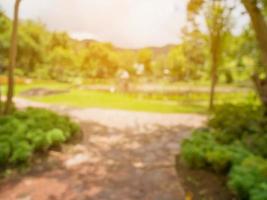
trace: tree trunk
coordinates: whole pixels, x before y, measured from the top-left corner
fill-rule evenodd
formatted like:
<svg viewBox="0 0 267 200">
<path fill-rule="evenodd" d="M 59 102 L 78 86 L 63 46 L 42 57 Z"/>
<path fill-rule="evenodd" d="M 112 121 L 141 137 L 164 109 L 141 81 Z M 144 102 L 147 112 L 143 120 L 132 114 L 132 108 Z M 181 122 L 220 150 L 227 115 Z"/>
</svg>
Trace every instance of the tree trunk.
<svg viewBox="0 0 267 200">
<path fill-rule="evenodd" d="M 8 83 L 6 103 L 5 105 L 4 114 L 9 114 L 12 106 L 12 102 L 14 93 L 14 69 L 16 64 L 17 48 L 17 41 L 18 23 L 19 8 L 20 2 L 22 0 L 16 0 L 14 10 L 14 15 L 12 31 L 11 39 L 11 43 L 9 59 L 8 76 Z"/>
<path fill-rule="evenodd" d="M 0 117 L 2 114 L 2 88 L 0 84 Z"/>
<path fill-rule="evenodd" d="M 246 9 L 250 17 L 254 30 L 255 31 L 259 46 L 261 50 L 262 56 L 262 60 L 265 66 L 265 70 L 267 74 L 267 25 L 264 17 L 260 10 L 257 6 L 257 1 L 253 0 L 242 0 L 242 2 Z"/>
<path fill-rule="evenodd" d="M 211 111 L 214 107 L 215 91 L 215 90 L 218 78 L 218 66 L 220 62 L 221 52 L 221 44 L 223 32 L 223 28 L 225 25 L 226 24 L 222 24 L 222 20 L 223 16 L 218 14 L 213 14 L 212 28 L 211 26 L 209 33 L 211 41 L 210 45 L 211 61 L 211 84 L 210 97 L 209 108 Z M 212 8 L 215 9 L 215 4 L 213 1 Z"/>
<path fill-rule="evenodd" d="M 255 32 L 259 47 L 261 51 L 262 61 L 264 65 L 265 74 L 267 75 L 267 24 L 263 15 L 260 10 L 257 6 L 257 1 L 253 0 L 242 0 L 242 2 L 246 9 L 250 17 L 252 24 L 253 28 Z M 256 73 L 252 78 L 254 82 L 257 91 L 262 103 L 266 108 L 267 106 L 267 79 L 260 79 L 258 75 Z"/>
<path fill-rule="evenodd" d="M 213 63 L 212 62 L 211 82 L 210 96 L 209 107 L 211 111 L 214 107 L 215 91 L 215 89 L 217 81 L 217 66 L 216 61 L 212 61 Z"/>
<path fill-rule="evenodd" d="M 265 79 L 260 79 L 258 74 L 254 74 L 252 77 L 252 79 L 256 88 L 256 90 L 264 107 L 267 108 L 267 81 L 266 77 Z"/>
<path fill-rule="evenodd" d="M 218 65 L 219 61 L 220 51 L 219 53 L 220 43 L 220 35 L 218 32 L 218 35 L 211 35 L 211 52 L 212 58 L 211 63 L 212 61 L 211 68 L 211 83 L 210 98 L 209 107 L 211 111 L 214 107 L 215 91 L 215 90 L 217 82 L 218 77 L 217 72 Z"/>
</svg>

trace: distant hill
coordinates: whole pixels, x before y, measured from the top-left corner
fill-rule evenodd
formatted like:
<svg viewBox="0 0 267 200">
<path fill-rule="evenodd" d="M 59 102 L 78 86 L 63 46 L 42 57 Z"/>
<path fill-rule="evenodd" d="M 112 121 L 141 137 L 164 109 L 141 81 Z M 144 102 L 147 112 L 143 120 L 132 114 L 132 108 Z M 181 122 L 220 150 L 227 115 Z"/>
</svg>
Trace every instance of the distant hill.
<svg viewBox="0 0 267 200">
<path fill-rule="evenodd" d="M 152 49 L 152 52 L 153 50 L 155 56 L 161 55 L 165 55 L 168 54 L 169 50 L 177 46 L 178 45 L 170 44 L 168 45 L 167 45 L 160 47 L 145 47 L 148 48 Z M 134 49 L 126 48 L 117 47 L 113 45 L 114 49 L 120 51 L 132 51 L 137 52 L 141 49 L 143 48 L 138 49 Z M 95 40 L 91 40 L 91 39 L 89 40 L 82 40 L 82 44 L 83 43 L 89 44 L 93 42 L 97 42 L 102 43 L 100 42 Z M 106 42 L 101 42 L 104 43 Z"/>
<path fill-rule="evenodd" d="M 166 45 L 162 47 L 145 47 L 151 49 L 154 53 L 155 56 L 161 55 L 165 55 L 168 54 L 169 50 L 177 46 L 178 45 Z M 129 51 L 133 51 L 137 52 L 142 48 L 138 49 L 130 49 L 124 48 L 116 47 L 114 48 L 120 51 L 125 51 L 125 50 Z"/>
<path fill-rule="evenodd" d="M 155 55 L 157 55 L 168 54 L 169 50 L 177 46 L 178 45 L 165 45 L 167 46 L 159 47 L 150 47 L 153 51 Z"/>
</svg>

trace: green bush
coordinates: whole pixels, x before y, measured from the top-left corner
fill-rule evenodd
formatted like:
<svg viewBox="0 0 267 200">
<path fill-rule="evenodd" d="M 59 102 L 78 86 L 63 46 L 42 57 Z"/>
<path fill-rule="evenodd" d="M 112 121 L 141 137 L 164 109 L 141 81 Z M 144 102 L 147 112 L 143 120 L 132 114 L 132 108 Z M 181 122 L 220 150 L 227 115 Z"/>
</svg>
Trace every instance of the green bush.
<svg viewBox="0 0 267 200">
<path fill-rule="evenodd" d="M 231 105 L 225 105 L 216 109 L 215 113 L 211 117 L 208 124 L 210 128 L 200 131 L 195 131 L 191 138 L 184 140 L 181 147 L 181 157 L 189 166 L 199 168 L 207 168 L 217 172 L 222 172 L 228 175 L 228 187 L 242 199 L 247 200 L 263 200 L 267 199 L 267 160 L 263 158 L 267 158 L 267 119 L 264 115 L 264 110 L 260 107 L 255 107 L 248 105 L 235 106 Z"/>
<path fill-rule="evenodd" d="M 267 182 L 263 182 L 263 183 L 258 184 L 254 187 L 253 188 L 252 190 L 251 188 L 250 195 L 250 199 L 253 200 L 266 200 L 267 198 Z"/>
<path fill-rule="evenodd" d="M 34 150 L 39 151 L 44 151 L 48 149 L 49 148 L 49 144 L 46 139 L 46 132 L 45 132 L 40 129 L 35 129 L 37 130 L 32 130 L 27 132 L 26 135 L 27 140 L 29 141 L 32 146 L 33 146 Z"/>
<path fill-rule="evenodd" d="M 207 161 L 207 163 L 209 163 L 213 170 L 214 170 L 217 172 L 221 172 L 226 171 L 230 168 L 231 164 L 231 160 L 232 156 L 231 152 L 226 148 L 224 146 L 216 145 L 215 144 L 214 149 L 213 149 L 207 152 L 205 157 Z"/>
<path fill-rule="evenodd" d="M 187 139 L 182 142 L 181 151 L 181 158 L 191 167 L 196 168 L 211 167 L 214 171 L 219 172 L 227 172 L 232 165 L 241 163 L 245 159 L 253 154 L 245 148 L 240 142 L 238 142 L 228 145 L 221 144 L 217 142 L 214 136 L 214 132 L 204 131 L 195 131 L 191 138 Z"/>
<path fill-rule="evenodd" d="M 4 165 L 13 164 L 18 164 L 27 162 L 32 156 L 36 151 L 47 151 L 50 147 L 58 145 L 66 141 L 76 133 L 79 131 L 79 126 L 75 123 L 71 121 L 68 117 L 60 116 L 53 112 L 43 109 L 28 108 L 28 109 L 21 111 L 16 111 L 11 115 L 4 117 L 0 117 L 0 163 Z"/>
<path fill-rule="evenodd" d="M 48 144 L 52 146 L 55 145 L 57 145 L 64 142 L 65 140 L 66 142 L 66 137 L 63 132 L 62 130 L 58 129 L 54 129 L 50 130 L 48 133 L 47 131 L 46 139 Z"/>
<path fill-rule="evenodd" d="M 12 154 L 10 158 L 10 162 L 13 164 L 17 164 L 25 162 L 32 156 L 33 152 L 32 146 L 26 141 L 14 141 L 12 145 Z"/>
<path fill-rule="evenodd" d="M 265 133 L 260 133 L 262 134 L 257 134 L 247 135 L 242 138 L 243 143 L 254 153 L 256 154 L 264 157 L 267 158 L 267 147 L 266 149 L 267 143 L 267 134 Z"/>
<path fill-rule="evenodd" d="M 208 132 L 203 131 L 199 130 L 194 132 L 191 138 L 187 139 L 182 142 L 181 149 L 181 157 L 190 167 L 197 168 L 201 168 L 207 166 L 206 154 L 208 150 L 212 150 L 214 145 L 216 145 L 215 141 L 212 135 Z"/>
<path fill-rule="evenodd" d="M 251 195 L 255 197 L 256 196 L 255 192 L 259 190 L 262 187 L 260 186 L 262 183 L 266 183 L 267 179 L 267 161 L 261 158 L 262 157 L 251 156 L 246 159 L 239 165 L 234 166 L 229 175 L 229 177 L 228 186 L 243 199 L 253 199 L 249 197 Z"/>
<path fill-rule="evenodd" d="M 242 163 L 245 159 L 254 155 L 240 142 L 237 141 L 230 145 L 225 145 L 225 148 L 230 152 L 231 156 L 231 165 L 238 165 Z"/>
<path fill-rule="evenodd" d="M 64 116 L 60 116 L 55 113 L 48 110 L 42 109 L 38 109 L 32 108 L 28 108 L 27 110 L 14 113 L 14 117 L 20 121 L 24 121 L 30 129 L 40 129 L 44 131 L 49 131 L 55 128 L 62 130 L 66 137 L 70 137 L 75 132 L 79 131 L 79 126 L 71 121 L 68 117 Z"/>
<path fill-rule="evenodd" d="M 220 141 L 226 143 L 230 143 L 237 139 L 241 139 L 243 135 L 247 134 L 260 133 L 266 132 L 267 128 L 267 121 L 264 115 L 264 110 L 263 108 L 250 105 L 235 105 L 227 104 L 222 106 L 217 107 L 213 114 L 211 116 L 208 123 L 209 127 L 213 128 L 219 131 L 222 134 L 217 135 L 217 139 L 222 140 Z"/>
<path fill-rule="evenodd" d="M 0 141 L 0 164 L 6 164 L 4 163 L 8 162 L 9 157 L 11 153 L 11 149 L 10 145 L 8 141 Z"/>
</svg>

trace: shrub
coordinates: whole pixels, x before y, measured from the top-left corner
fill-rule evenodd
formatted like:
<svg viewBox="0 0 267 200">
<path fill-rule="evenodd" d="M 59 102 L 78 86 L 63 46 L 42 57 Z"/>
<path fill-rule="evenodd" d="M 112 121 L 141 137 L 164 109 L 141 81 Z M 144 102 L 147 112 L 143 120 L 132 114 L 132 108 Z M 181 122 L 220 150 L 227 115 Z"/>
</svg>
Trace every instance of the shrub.
<svg viewBox="0 0 267 200">
<path fill-rule="evenodd" d="M 208 132 L 203 131 L 199 130 L 201 131 L 195 131 L 190 139 L 187 139 L 183 141 L 181 148 L 181 157 L 190 167 L 197 168 L 201 168 L 206 166 L 207 164 L 206 158 L 206 154 L 208 150 L 212 150 L 214 145 L 215 145 L 215 141 L 212 135 Z"/>
<path fill-rule="evenodd" d="M 204 152 L 202 147 L 196 146 L 192 144 L 191 145 L 189 141 L 183 143 L 182 154 L 182 159 L 186 161 L 187 164 L 191 167 L 197 168 L 201 168 L 207 165 L 205 158 L 205 152 Z"/>
<path fill-rule="evenodd" d="M 221 134 L 217 135 L 218 139 L 225 143 L 229 143 L 237 139 L 241 139 L 242 136 L 246 134 L 261 133 L 267 131 L 266 122 L 267 122 L 264 116 L 264 109 L 260 107 L 256 107 L 251 105 L 235 105 L 227 104 L 222 106 L 217 107 L 209 120 L 208 125 L 212 128 L 218 130 Z"/>
<path fill-rule="evenodd" d="M 61 129 L 66 136 L 66 137 L 70 137 L 73 134 L 79 131 L 79 126 L 71 121 L 68 117 L 64 116 L 60 116 L 53 112 L 43 109 L 29 108 L 24 111 L 22 111 L 14 113 L 15 118 L 25 122 L 27 125 L 29 129 L 40 129 L 44 131 L 49 131 L 55 128 Z"/>
<path fill-rule="evenodd" d="M 13 150 L 12 154 L 10 158 L 10 162 L 14 164 L 17 164 L 25 162 L 32 156 L 33 152 L 32 146 L 26 141 L 14 141 L 12 145 L 12 150 Z"/>
<path fill-rule="evenodd" d="M 229 175 L 229 177 L 228 186 L 243 199 L 251 199 L 250 197 L 251 193 L 254 197 L 255 196 L 255 192 L 260 189 L 259 186 L 267 181 L 267 161 L 259 157 L 253 156 L 251 156 L 244 160 L 241 165 L 238 165 L 234 166 Z"/>
<path fill-rule="evenodd" d="M 205 158 L 206 156 L 207 163 L 209 163 L 211 165 L 212 169 L 216 171 L 217 172 L 222 172 L 226 171 L 230 168 L 232 159 L 232 152 L 230 151 L 225 147 L 220 145 L 217 145 L 213 147 L 215 148 L 207 152 Z"/>
<path fill-rule="evenodd" d="M 39 151 L 37 150 L 41 150 L 43 151 L 48 149 L 49 147 L 49 145 L 46 139 L 46 132 L 45 132 L 40 129 L 35 129 L 37 130 L 32 130 L 27 132 L 26 137 L 27 139 L 33 147 L 34 150 Z"/>
<path fill-rule="evenodd" d="M 266 200 L 267 198 L 267 182 L 262 182 L 264 183 L 261 183 L 257 185 L 252 189 L 251 188 L 250 195 L 250 199 L 253 200 Z"/>
<path fill-rule="evenodd" d="M 234 143 L 230 145 L 226 145 L 216 142 L 213 132 L 206 131 L 197 131 L 193 133 L 192 137 L 183 141 L 181 151 L 181 157 L 189 166 L 194 168 L 211 167 L 214 171 L 219 172 L 227 172 L 233 164 L 240 164 L 243 160 L 252 155 L 253 154 L 249 151 L 239 142 Z"/>
<path fill-rule="evenodd" d="M 211 117 L 208 124 L 209 128 L 205 130 L 194 132 L 191 138 L 187 139 L 182 143 L 181 153 L 181 157 L 190 167 L 205 167 L 213 170 L 217 172 L 223 172 L 228 175 L 228 187 L 242 199 L 249 200 L 263 200 L 267 199 L 267 160 L 263 157 L 267 158 L 267 133 L 267 119 L 264 115 L 264 109 L 247 105 L 237 106 L 229 105 L 225 105 L 216 109 L 215 113 Z"/>
<path fill-rule="evenodd" d="M 230 150 L 231 158 L 231 164 L 234 165 L 238 165 L 242 163 L 245 159 L 254 155 L 240 142 L 236 141 L 236 142 L 230 145 L 225 145 L 225 149 L 226 147 L 229 152 Z"/>
<path fill-rule="evenodd" d="M 44 151 L 48 150 L 51 146 L 59 145 L 69 139 L 71 136 L 79 131 L 79 126 L 75 123 L 71 121 L 68 117 L 60 116 L 53 112 L 43 109 L 29 108 L 23 111 L 16 111 L 11 115 L 4 117 L 0 117 L 0 163 L 5 165 L 12 164 L 18 164 L 27 162 L 36 151 Z"/>
<path fill-rule="evenodd" d="M 66 140 L 66 136 L 64 134 L 62 130 L 58 129 L 52 129 L 51 131 L 47 132 L 46 139 L 48 144 L 52 146 L 55 145 L 57 145 L 64 142 Z"/>
<path fill-rule="evenodd" d="M 0 141 L 0 164 L 5 164 L 8 160 L 11 152 L 11 148 L 9 142 L 7 141 Z"/>
<path fill-rule="evenodd" d="M 243 143 L 254 153 L 256 154 L 264 157 L 267 158 L 267 147 L 266 149 L 267 143 L 267 134 L 263 133 L 265 134 L 259 134 L 247 135 L 242 138 Z"/>
</svg>

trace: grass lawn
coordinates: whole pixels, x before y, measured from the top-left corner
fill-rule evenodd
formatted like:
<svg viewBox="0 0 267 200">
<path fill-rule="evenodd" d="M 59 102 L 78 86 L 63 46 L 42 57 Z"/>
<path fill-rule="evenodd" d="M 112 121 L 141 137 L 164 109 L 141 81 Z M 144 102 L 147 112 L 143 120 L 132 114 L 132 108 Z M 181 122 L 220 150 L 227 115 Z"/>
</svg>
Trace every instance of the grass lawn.
<svg viewBox="0 0 267 200">
<path fill-rule="evenodd" d="M 29 99 L 40 102 L 85 108 L 106 108 L 117 109 L 152 112 L 169 113 L 206 113 L 208 109 L 209 94 L 206 92 L 190 92 L 186 93 L 182 92 L 175 95 L 151 94 L 132 94 L 114 93 L 76 89 L 72 89 L 70 92 L 62 94 L 40 97 L 30 97 Z M 236 92 L 221 92 L 216 94 L 216 104 L 227 103 L 244 103 L 250 101 L 256 101 L 255 94 L 251 91 L 244 91 Z M 55 83 L 36 83 L 28 85 L 18 85 L 16 88 L 16 93 L 18 96 L 20 92 L 33 88 L 39 88 L 37 87 L 45 88 L 62 89 L 71 87 L 67 84 Z"/>
</svg>

